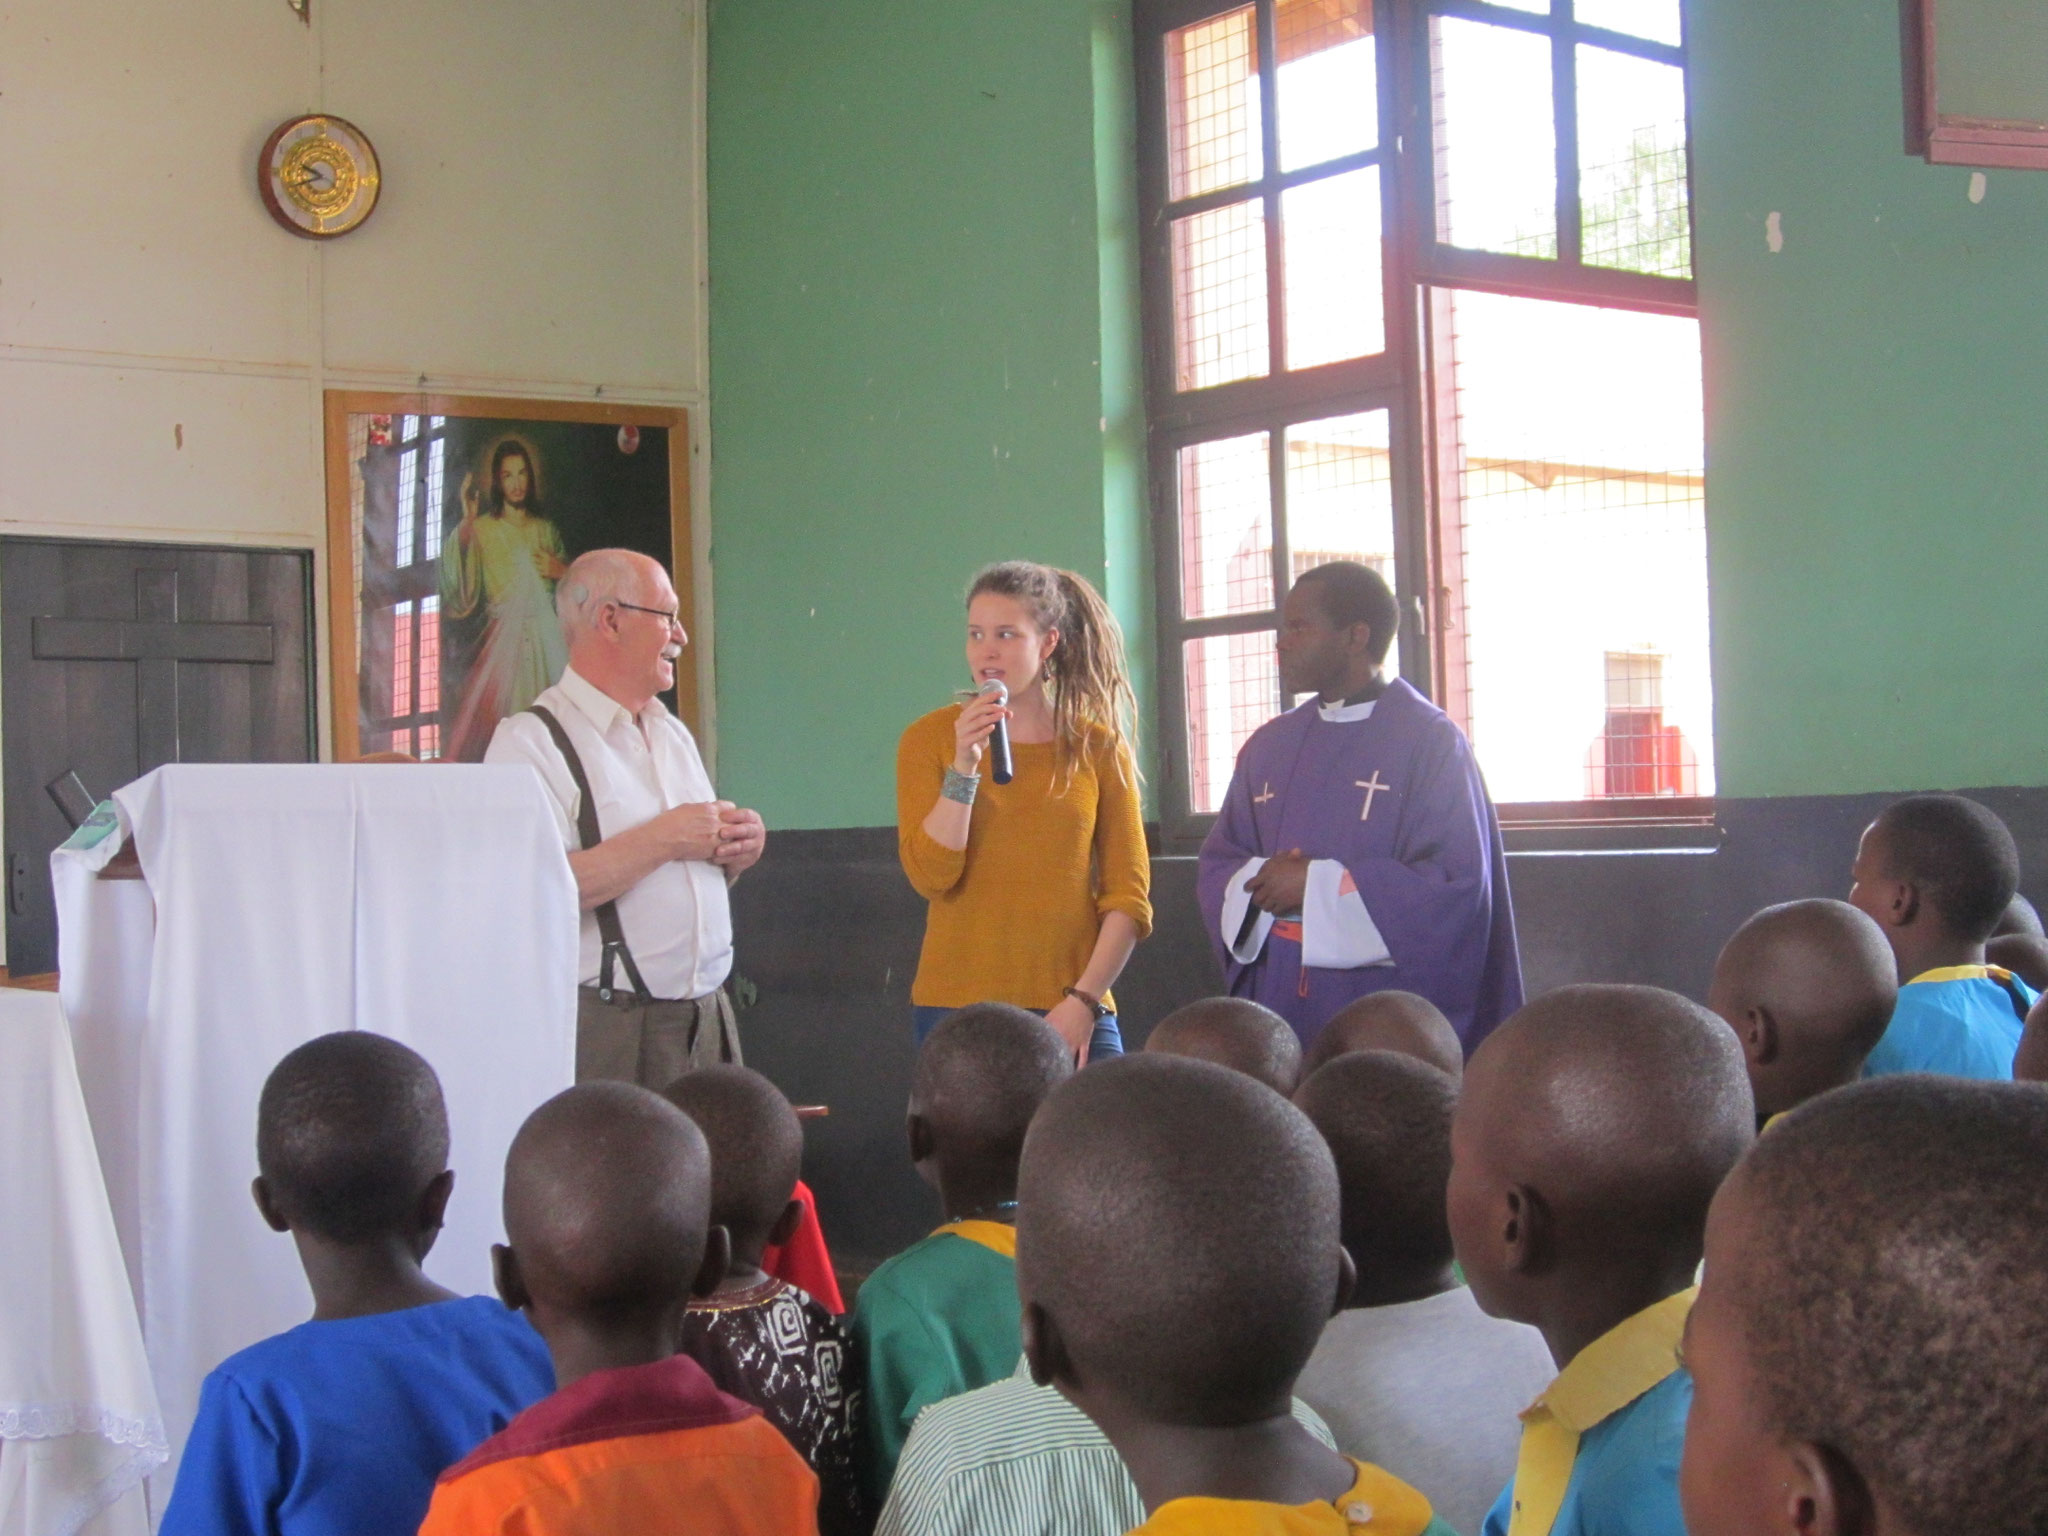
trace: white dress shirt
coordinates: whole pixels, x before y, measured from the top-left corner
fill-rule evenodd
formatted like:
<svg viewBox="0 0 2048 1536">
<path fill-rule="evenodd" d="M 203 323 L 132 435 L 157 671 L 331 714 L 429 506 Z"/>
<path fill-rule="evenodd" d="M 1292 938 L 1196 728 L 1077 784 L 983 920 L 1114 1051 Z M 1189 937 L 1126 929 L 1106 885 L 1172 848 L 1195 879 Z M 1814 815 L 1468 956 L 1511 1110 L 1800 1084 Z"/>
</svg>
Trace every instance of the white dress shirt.
<svg viewBox="0 0 2048 1536">
<path fill-rule="evenodd" d="M 637 716 L 571 669 L 534 701 L 554 713 L 578 751 L 595 800 L 601 837 L 609 839 L 679 805 L 713 801 L 716 797 L 691 732 L 656 698 Z M 718 987 L 730 972 L 732 943 L 727 883 L 723 870 L 707 860 L 679 860 L 662 864 L 617 900 L 621 927 L 648 990 L 656 999 L 701 997 Z M 527 762 L 539 772 L 558 811 L 565 848 L 579 850 L 577 790 L 566 763 L 541 719 L 522 711 L 499 722 L 484 760 L 491 763 Z M 593 912 L 582 913 L 579 973 L 585 986 L 598 981 L 601 941 Z M 630 987 L 627 977 L 614 973 L 614 986 Z"/>
</svg>

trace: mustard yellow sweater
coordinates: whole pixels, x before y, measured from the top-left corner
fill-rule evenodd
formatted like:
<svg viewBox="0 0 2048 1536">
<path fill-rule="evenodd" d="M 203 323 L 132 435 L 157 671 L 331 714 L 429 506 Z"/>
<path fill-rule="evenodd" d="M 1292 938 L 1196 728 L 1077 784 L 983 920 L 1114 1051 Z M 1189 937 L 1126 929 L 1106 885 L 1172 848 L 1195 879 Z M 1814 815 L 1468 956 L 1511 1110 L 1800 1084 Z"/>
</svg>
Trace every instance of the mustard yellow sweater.
<svg viewBox="0 0 2048 1536">
<path fill-rule="evenodd" d="M 996 785 L 984 766 L 965 850 L 948 850 L 922 830 L 954 753 L 954 724 L 961 706 L 951 705 L 922 716 L 907 728 L 899 743 L 897 778 L 900 860 L 914 888 L 931 903 L 912 1000 L 917 1005 L 955 1008 L 982 1001 L 1001 1001 L 1036 1010 L 1051 1009 L 1080 977 L 1093 950 L 1103 915 L 1120 911 L 1134 918 L 1141 938 L 1150 932 L 1149 871 L 1136 773 L 1127 748 L 1107 731 L 1092 731 L 1064 794 L 1057 794 L 1054 744 L 1013 744 L 1015 775 L 1009 785 Z"/>
</svg>

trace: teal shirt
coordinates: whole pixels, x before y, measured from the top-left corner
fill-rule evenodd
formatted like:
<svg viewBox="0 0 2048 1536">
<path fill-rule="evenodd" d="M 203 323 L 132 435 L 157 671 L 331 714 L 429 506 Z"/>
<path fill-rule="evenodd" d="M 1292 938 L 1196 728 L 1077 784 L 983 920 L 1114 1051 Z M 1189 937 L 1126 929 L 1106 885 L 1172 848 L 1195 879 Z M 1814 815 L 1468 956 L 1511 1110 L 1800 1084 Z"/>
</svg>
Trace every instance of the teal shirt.
<svg viewBox="0 0 2048 1536">
<path fill-rule="evenodd" d="M 2026 1013 L 2036 996 L 2018 977 L 1970 976 L 1961 978 L 1913 981 L 1901 987 L 1892 1020 L 1864 1066 L 1865 1077 L 1914 1072 L 1936 1073 L 1973 1079 L 2009 1080 Z"/>
<path fill-rule="evenodd" d="M 860 1287 L 849 1331 L 865 1366 L 870 1491 L 878 1502 L 886 1495 L 905 1441 L 918 1414 L 928 1405 L 1009 1377 L 1023 1351 L 1014 1259 L 980 1242 L 940 1230 L 883 1264 Z"/>
<path fill-rule="evenodd" d="M 1681 1369 L 1583 1433 L 1551 1536 L 1686 1536 L 1678 1489 L 1678 1475 L 1693 1387 L 1691 1376 Z M 1484 1520 L 1482 1536 L 1506 1536 L 1512 1515 L 1514 1487 L 1512 1479 Z"/>
</svg>

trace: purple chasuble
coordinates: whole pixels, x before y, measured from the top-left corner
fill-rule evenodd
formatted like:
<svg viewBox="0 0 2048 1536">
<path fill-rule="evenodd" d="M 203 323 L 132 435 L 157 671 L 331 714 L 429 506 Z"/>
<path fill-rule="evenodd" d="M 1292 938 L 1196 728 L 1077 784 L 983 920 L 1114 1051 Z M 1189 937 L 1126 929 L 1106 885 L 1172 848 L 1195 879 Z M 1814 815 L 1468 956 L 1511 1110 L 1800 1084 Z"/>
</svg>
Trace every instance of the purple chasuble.
<svg viewBox="0 0 2048 1536">
<path fill-rule="evenodd" d="M 1210 938 L 1219 953 L 1231 995 L 1251 997 L 1287 1018 L 1306 1045 L 1345 1004 L 1374 991 L 1399 989 L 1421 994 L 1445 1013 L 1469 1052 L 1524 1000 L 1502 839 L 1494 809 L 1466 738 L 1444 713 L 1403 681 L 1395 678 L 1364 721 L 1325 722 L 1313 699 L 1259 727 L 1242 748 L 1224 804 L 1200 854 L 1199 895 Z M 1334 859 L 1344 864 L 1394 963 L 1345 969 L 1303 968 L 1301 944 L 1273 932 L 1251 964 L 1238 963 L 1222 943 L 1220 920 L 1226 887 L 1248 859 L 1298 848 L 1311 859 Z"/>
</svg>

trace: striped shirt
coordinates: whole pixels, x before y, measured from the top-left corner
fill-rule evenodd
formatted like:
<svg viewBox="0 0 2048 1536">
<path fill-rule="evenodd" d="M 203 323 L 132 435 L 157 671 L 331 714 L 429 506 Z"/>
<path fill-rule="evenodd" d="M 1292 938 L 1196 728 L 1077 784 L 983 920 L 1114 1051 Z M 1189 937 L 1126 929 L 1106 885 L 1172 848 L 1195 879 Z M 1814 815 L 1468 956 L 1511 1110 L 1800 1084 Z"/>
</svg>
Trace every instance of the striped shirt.
<svg viewBox="0 0 2048 1536">
<path fill-rule="evenodd" d="M 875 1536 L 1121 1536 L 1144 1523 L 1147 1516 L 1139 1494 L 1115 1449 L 1087 1417 L 1052 1388 L 1035 1386 L 1022 1365 L 1011 1378 L 935 1403 L 919 1415 L 908 1438 Z M 1335 1447 L 1329 1431 L 1315 1411 L 1296 1399 L 1293 1415 L 1323 1443 Z"/>
</svg>

